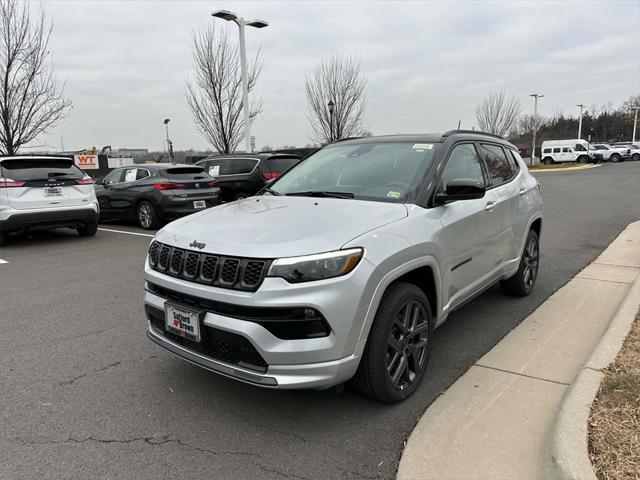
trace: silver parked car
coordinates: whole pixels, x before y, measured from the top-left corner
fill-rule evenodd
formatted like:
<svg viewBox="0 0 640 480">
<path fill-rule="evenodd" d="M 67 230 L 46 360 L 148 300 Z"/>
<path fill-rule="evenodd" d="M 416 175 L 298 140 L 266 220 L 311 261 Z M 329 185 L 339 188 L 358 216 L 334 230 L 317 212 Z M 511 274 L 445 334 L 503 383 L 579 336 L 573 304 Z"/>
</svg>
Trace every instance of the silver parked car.
<svg viewBox="0 0 640 480">
<path fill-rule="evenodd" d="M 539 186 L 512 144 L 496 136 L 468 131 L 453 131 L 440 135 L 403 135 L 354 139 L 333 143 L 306 159 L 271 184 L 263 194 L 213 208 L 176 221 L 159 231 L 151 244 L 145 266 L 145 310 L 149 321 L 148 338 L 184 359 L 218 373 L 261 387 L 325 389 L 351 379 L 363 393 L 387 403 L 403 400 L 415 391 L 425 374 L 435 328 L 444 322 L 450 312 L 498 281 L 507 293 L 522 296 L 530 294 L 538 274 L 542 203 Z"/>
</svg>

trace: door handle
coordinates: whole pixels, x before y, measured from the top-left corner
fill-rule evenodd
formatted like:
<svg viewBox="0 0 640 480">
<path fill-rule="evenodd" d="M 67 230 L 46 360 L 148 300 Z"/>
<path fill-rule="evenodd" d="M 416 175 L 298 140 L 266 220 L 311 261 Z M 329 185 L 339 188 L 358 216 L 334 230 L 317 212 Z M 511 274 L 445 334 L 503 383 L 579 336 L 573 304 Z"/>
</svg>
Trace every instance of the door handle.
<svg viewBox="0 0 640 480">
<path fill-rule="evenodd" d="M 519 191 L 519 195 L 521 196 L 525 195 L 528 191 L 529 190 L 525 187 L 522 187 Z"/>
<path fill-rule="evenodd" d="M 484 209 L 489 212 L 491 212 L 496 208 L 497 204 L 497 202 L 495 201 L 490 201 L 485 205 Z"/>
</svg>

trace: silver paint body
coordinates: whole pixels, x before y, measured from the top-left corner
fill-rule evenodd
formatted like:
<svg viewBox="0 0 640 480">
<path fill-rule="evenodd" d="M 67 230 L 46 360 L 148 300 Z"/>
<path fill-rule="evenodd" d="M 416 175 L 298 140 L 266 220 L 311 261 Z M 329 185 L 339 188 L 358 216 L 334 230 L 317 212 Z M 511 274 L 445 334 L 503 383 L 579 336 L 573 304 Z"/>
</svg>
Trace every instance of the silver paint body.
<svg viewBox="0 0 640 480">
<path fill-rule="evenodd" d="M 210 313 L 204 319 L 205 324 L 242 335 L 250 341 L 270 366 L 264 375 L 203 357 L 161 337 L 149 327 L 148 336 L 155 342 L 185 359 L 221 374 L 258 385 L 285 388 L 326 388 L 346 381 L 355 374 L 376 312 L 384 291 L 394 280 L 415 269 L 427 266 L 434 272 L 437 294 L 436 327 L 444 322 L 451 311 L 496 282 L 516 273 L 531 224 L 542 216 L 542 200 L 538 184 L 518 155 L 519 173 L 508 183 L 488 190 L 482 199 L 457 201 L 444 205 L 424 208 L 415 204 L 389 203 L 349 199 L 272 196 L 253 197 L 209 209 L 173 222 L 157 233 L 156 240 L 186 250 L 194 239 L 207 243 L 203 251 L 217 254 L 250 257 L 275 258 L 305 255 L 356 247 L 364 248 L 364 257 L 355 269 L 343 277 L 290 285 L 282 278 L 267 278 L 256 292 L 236 291 L 187 282 L 153 270 L 145 263 L 145 280 L 190 295 L 237 305 L 270 307 L 309 306 L 321 311 L 333 330 L 328 337 L 302 340 L 280 340 L 257 324 Z M 164 310 L 164 299 L 146 290 L 144 302 Z"/>
</svg>

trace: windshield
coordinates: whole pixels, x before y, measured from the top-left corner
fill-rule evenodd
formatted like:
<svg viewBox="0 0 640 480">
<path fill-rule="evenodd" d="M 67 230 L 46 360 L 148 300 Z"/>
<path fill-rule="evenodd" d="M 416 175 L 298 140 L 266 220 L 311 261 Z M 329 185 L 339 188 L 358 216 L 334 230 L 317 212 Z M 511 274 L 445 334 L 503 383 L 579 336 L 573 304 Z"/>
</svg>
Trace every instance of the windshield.
<svg viewBox="0 0 640 480">
<path fill-rule="evenodd" d="M 273 194 L 295 195 L 339 196 L 341 198 L 351 198 L 395 202 L 404 200 L 417 189 L 433 159 L 440 144 L 407 142 L 396 142 L 392 143 L 372 143 L 328 146 L 306 159 L 278 180 L 270 189 Z"/>
</svg>

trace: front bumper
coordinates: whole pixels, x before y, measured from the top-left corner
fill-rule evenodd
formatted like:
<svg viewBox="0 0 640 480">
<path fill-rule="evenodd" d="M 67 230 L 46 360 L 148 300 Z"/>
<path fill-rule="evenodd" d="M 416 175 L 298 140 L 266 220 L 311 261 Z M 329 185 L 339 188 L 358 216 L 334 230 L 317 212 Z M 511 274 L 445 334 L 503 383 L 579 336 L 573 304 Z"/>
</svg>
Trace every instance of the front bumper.
<svg viewBox="0 0 640 480">
<path fill-rule="evenodd" d="M 275 388 L 326 388 L 345 382 L 355 374 L 365 345 L 365 341 L 359 341 L 359 337 L 372 294 L 370 285 L 375 285 L 378 273 L 368 261 L 362 261 L 354 271 L 345 276 L 327 280 L 297 284 L 289 284 L 281 278 L 266 278 L 257 292 L 237 291 L 193 283 L 160 273 L 145 266 L 145 280 L 166 289 L 195 297 L 246 307 L 314 308 L 320 312 L 329 324 L 331 331 L 327 337 L 284 340 L 275 336 L 260 324 L 207 311 L 202 322 L 203 327 L 238 335 L 246 339 L 265 362 L 266 368 L 261 372 L 212 357 L 165 336 L 153 322 L 149 323 L 148 336 L 155 343 L 186 360 L 215 372 L 257 385 Z M 144 299 L 147 309 L 163 312 L 166 299 L 147 289 Z"/>
<path fill-rule="evenodd" d="M 97 203 L 92 206 L 82 207 L 72 207 L 52 209 L 44 209 L 36 211 L 24 210 L 19 211 L 15 210 L 11 211 L 5 219 L 0 220 L 0 230 L 6 232 L 17 231 L 29 229 L 37 229 L 67 227 L 73 227 L 97 222 L 99 214 Z"/>
</svg>

